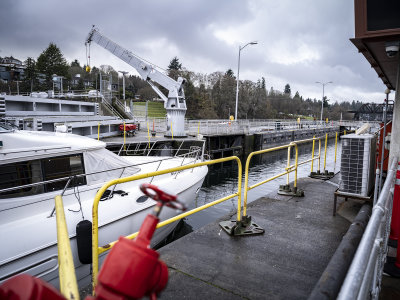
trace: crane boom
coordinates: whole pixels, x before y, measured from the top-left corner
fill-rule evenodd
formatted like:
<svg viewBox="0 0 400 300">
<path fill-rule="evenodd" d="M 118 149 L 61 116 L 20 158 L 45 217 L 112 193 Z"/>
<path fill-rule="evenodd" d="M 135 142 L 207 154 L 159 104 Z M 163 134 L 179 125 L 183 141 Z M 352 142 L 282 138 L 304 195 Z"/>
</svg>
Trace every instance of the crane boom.
<svg viewBox="0 0 400 300">
<path fill-rule="evenodd" d="M 141 77 L 148 82 L 153 89 L 161 98 L 164 102 L 164 106 L 167 111 L 167 131 L 166 136 L 185 136 L 184 127 L 184 118 L 186 111 L 186 105 L 183 87 L 186 79 L 179 77 L 177 81 L 159 71 L 152 65 L 135 55 L 130 51 L 122 47 L 108 38 L 101 34 L 97 28 L 93 27 L 86 38 L 86 44 L 89 44 L 93 41 L 107 50 L 131 66 L 134 67 Z M 169 91 L 168 97 L 163 94 L 153 82 L 157 83 L 165 88 Z"/>
</svg>

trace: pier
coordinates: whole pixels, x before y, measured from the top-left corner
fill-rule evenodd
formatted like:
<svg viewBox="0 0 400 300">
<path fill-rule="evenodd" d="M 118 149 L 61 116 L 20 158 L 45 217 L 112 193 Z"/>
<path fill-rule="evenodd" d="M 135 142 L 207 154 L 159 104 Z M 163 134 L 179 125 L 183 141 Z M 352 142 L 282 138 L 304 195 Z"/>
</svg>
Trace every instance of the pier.
<svg viewBox="0 0 400 300">
<path fill-rule="evenodd" d="M 175 299 L 179 298 L 194 299 L 200 294 L 202 298 L 217 299 L 307 299 L 358 211 L 361 205 L 357 204 L 342 206 L 336 218 L 332 216 L 334 184 L 315 179 L 304 178 L 299 181 L 299 187 L 305 190 L 304 198 L 283 196 L 273 193 L 248 204 L 248 213 L 257 225 L 265 229 L 265 234 L 241 237 L 231 237 L 222 230 L 217 221 L 160 249 L 161 258 L 165 261 L 169 269 L 170 276 L 167 288 L 161 295 L 161 299 Z M 233 215 L 227 215 L 222 220 L 231 219 Z"/>
</svg>

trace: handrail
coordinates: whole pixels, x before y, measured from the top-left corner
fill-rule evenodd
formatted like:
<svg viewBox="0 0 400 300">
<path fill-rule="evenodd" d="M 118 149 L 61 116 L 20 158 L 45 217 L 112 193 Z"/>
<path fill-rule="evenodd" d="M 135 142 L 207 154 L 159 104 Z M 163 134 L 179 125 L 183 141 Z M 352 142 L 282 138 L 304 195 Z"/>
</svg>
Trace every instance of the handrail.
<svg viewBox="0 0 400 300">
<path fill-rule="evenodd" d="M 241 197 L 242 165 L 240 159 L 235 156 L 230 156 L 232 157 L 223 158 L 210 161 L 206 161 L 194 164 L 176 167 L 168 169 L 121 178 L 112 180 L 103 185 L 98 191 L 95 196 L 92 208 L 92 220 L 93 224 L 92 231 L 92 282 L 93 292 L 97 284 L 97 278 L 99 266 L 99 254 L 109 250 L 113 247 L 117 241 L 110 243 L 105 246 L 101 247 L 98 246 L 98 206 L 101 198 L 104 193 L 110 186 L 114 185 L 151 177 L 194 168 L 229 161 L 236 160 L 238 167 L 238 190 L 237 192 L 191 210 L 159 223 L 156 228 L 159 228 L 174 222 L 188 216 L 237 196 L 238 198 L 237 217 L 237 221 L 241 221 Z M 125 237 L 131 239 L 135 238 L 139 232 L 137 232 Z"/>
<path fill-rule="evenodd" d="M 60 289 L 61 293 L 68 299 L 79 300 L 79 294 L 75 272 L 68 231 L 65 216 L 63 202 L 61 195 L 57 195 L 55 198 L 56 219 L 57 227 L 58 258 L 59 267 Z"/>
<path fill-rule="evenodd" d="M 250 153 L 246 160 L 245 169 L 245 182 L 243 202 L 243 216 L 247 216 L 247 197 L 248 191 L 254 188 L 273 180 L 282 176 L 287 175 L 287 184 L 289 184 L 289 174 L 295 171 L 294 188 L 297 188 L 297 172 L 298 166 L 306 163 L 311 161 L 312 162 L 317 159 L 320 160 L 321 157 L 320 148 L 318 157 L 314 157 L 312 154 L 312 158 L 303 162 L 299 163 L 298 160 L 298 144 L 301 144 L 313 141 L 313 153 L 314 151 L 314 144 L 317 139 L 321 147 L 321 137 L 315 138 L 314 136 L 312 139 L 308 139 L 292 142 L 290 144 L 284 145 L 262 150 L 257 151 Z M 248 186 L 248 177 L 250 162 L 253 156 L 270 152 L 286 149 L 288 149 L 288 159 L 287 166 L 284 172 L 278 174 L 250 186 Z M 295 164 L 290 166 L 290 149 L 295 146 Z"/>
<path fill-rule="evenodd" d="M 379 291 L 379 283 L 372 279 L 378 279 L 382 274 L 383 260 L 387 253 L 388 229 L 388 224 L 390 224 L 391 217 L 393 193 L 391 190 L 394 184 L 395 177 L 398 158 L 393 158 L 386 180 L 377 202 L 374 206 L 371 216 L 351 265 L 345 279 L 338 296 L 338 300 L 353 299 L 362 299 L 366 298 L 367 293 L 371 293 L 373 299 L 377 298 Z"/>
</svg>

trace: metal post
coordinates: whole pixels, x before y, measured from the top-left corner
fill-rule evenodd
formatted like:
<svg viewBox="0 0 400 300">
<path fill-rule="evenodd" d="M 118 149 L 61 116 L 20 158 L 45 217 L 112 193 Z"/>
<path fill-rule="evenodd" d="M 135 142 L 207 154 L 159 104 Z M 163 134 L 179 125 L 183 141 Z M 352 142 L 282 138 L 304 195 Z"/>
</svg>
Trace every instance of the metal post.
<svg viewBox="0 0 400 300">
<path fill-rule="evenodd" d="M 320 172 L 320 168 L 321 154 L 321 147 L 322 147 L 321 143 L 321 139 L 319 139 L 319 147 L 318 162 L 318 170 L 316 171 Z"/>
<path fill-rule="evenodd" d="M 336 132 L 335 137 L 335 151 L 334 166 L 334 173 L 335 171 L 336 166 L 337 152 L 337 144 L 338 136 L 338 132 Z"/>
<path fill-rule="evenodd" d="M 238 64 L 237 82 L 236 93 L 236 97 L 235 114 L 235 121 L 237 121 L 238 103 L 239 85 L 239 80 L 240 62 L 240 51 L 244 49 L 247 45 L 254 45 L 258 43 L 258 42 L 255 41 L 247 43 L 245 46 L 241 47 L 239 44 Z M 246 115 L 246 120 L 247 118 L 247 113 Z"/>
<path fill-rule="evenodd" d="M 324 94 L 324 88 L 325 84 L 323 84 L 322 100 L 321 115 L 321 123 L 323 120 L 323 108 Z"/>
<path fill-rule="evenodd" d="M 287 166 L 287 170 L 289 170 L 290 164 L 290 158 L 291 150 L 291 146 L 288 147 L 288 151 Z M 287 185 L 289 185 L 289 177 L 290 173 L 288 171 L 287 176 Z"/>
<path fill-rule="evenodd" d="M 385 140 L 386 132 L 387 113 L 388 105 L 388 96 L 390 92 L 390 90 L 388 89 L 386 89 L 385 94 L 386 92 L 385 108 L 383 116 L 383 121 L 384 125 L 383 132 L 382 141 L 381 149 L 381 156 L 380 169 L 381 171 L 379 175 L 378 194 L 379 195 L 381 190 L 382 182 L 383 167 L 384 159 Z"/>
<path fill-rule="evenodd" d="M 124 152 L 126 149 L 126 131 L 125 120 L 123 123 L 123 127 L 124 141 Z M 126 153 L 125 154 L 126 156 Z"/>
<path fill-rule="evenodd" d="M 325 138 L 325 142 L 324 157 L 324 172 L 326 169 L 326 162 L 327 148 L 328 134 L 327 132 Z"/>
<path fill-rule="evenodd" d="M 236 96 L 235 114 L 235 121 L 237 121 L 238 102 L 239 86 L 239 78 L 240 62 L 240 54 L 241 48 L 239 44 L 239 48 L 238 63 L 238 68 L 237 79 Z"/>
<path fill-rule="evenodd" d="M 317 81 L 319 82 L 315 82 L 321 84 L 323 88 L 322 95 L 322 100 L 321 115 L 321 126 L 323 125 L 322 120 L 323 122 L 323 109 L 324 93 L 324 89 L 325 85 L 329 84 L 330 83 L 334 83 L 330 81 L 328 82 L 324 82 L 326 83 L 321 82 Z"/>
<path fill-rule="evenodd" d="M 313 171 L 314 158 L 315 144 L 315 134 L 313 137 L 312 153 L 311 168 L 311 174 Z"/>
</svg>

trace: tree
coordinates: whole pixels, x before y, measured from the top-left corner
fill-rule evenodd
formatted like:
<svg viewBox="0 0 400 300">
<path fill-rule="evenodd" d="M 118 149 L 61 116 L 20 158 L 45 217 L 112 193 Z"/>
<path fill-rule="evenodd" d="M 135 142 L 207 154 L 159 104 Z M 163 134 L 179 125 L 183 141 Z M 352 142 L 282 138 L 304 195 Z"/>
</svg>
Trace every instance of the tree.
<svg viewBox="0 0 400 300">
<path fill-rule="evenodd" d="M 72 63 L 71 61 L 71 67 L 81 67 L 79 62 L 76 58 Z"/>
<path fill-rule="evenodd" d="M 39 72 L 45 75 L 45 88 L 51 89 L 52 85 L 52 78 L 54 73 L 59 76 L 63 76 L 68 77 L 68 65 L 62 53 L 58 47 L 54 43 L 50 43 L 47 49 L 44 50 L 38 57 L 36 66 L 38 71 Z"/>
<path fill-rule="evenodd" d="M 37 82 L 37 76 L 36 63 L 34 59 L 30 57 L 28 57 L 25 61 L 24 63 L 26 67 L 25 72 L 25 79 L 24 81 L 30 85 L 30 92 L 34 91 L 33 90 L 34 84 L 38 83 Z"/>
<path fill-rule="evenodd" d="M 175 56 L 170 62 L 169 67 L 168 65 L 168 70 L 180 70 L 182 69 L 182 65 L 179 61 L 179 59 Z"/>
<path fill-rule="evenodd" d="M 291 94 L 291 89 L 289 84 L 286 84 L 284 90 L 284 94 L 285 94 L 290 96 Z"/>
<path fill-rule="evenodd" d="M 175 56 L 170 62 L 170 63 L 168 67 L 168 76 L 169 76 L 174 79 L 177 80 L 179 76 L 181 76 L 182 65 L 179 61 L 179 59 Z"/>
<path fill-rule="evenodd" d="M 228 69 L 225 74 L 225 76 L 232 77 L 230 78 L 235 78 L 234 74 L 232 70 L 233 69 Z"/>
</svg>

